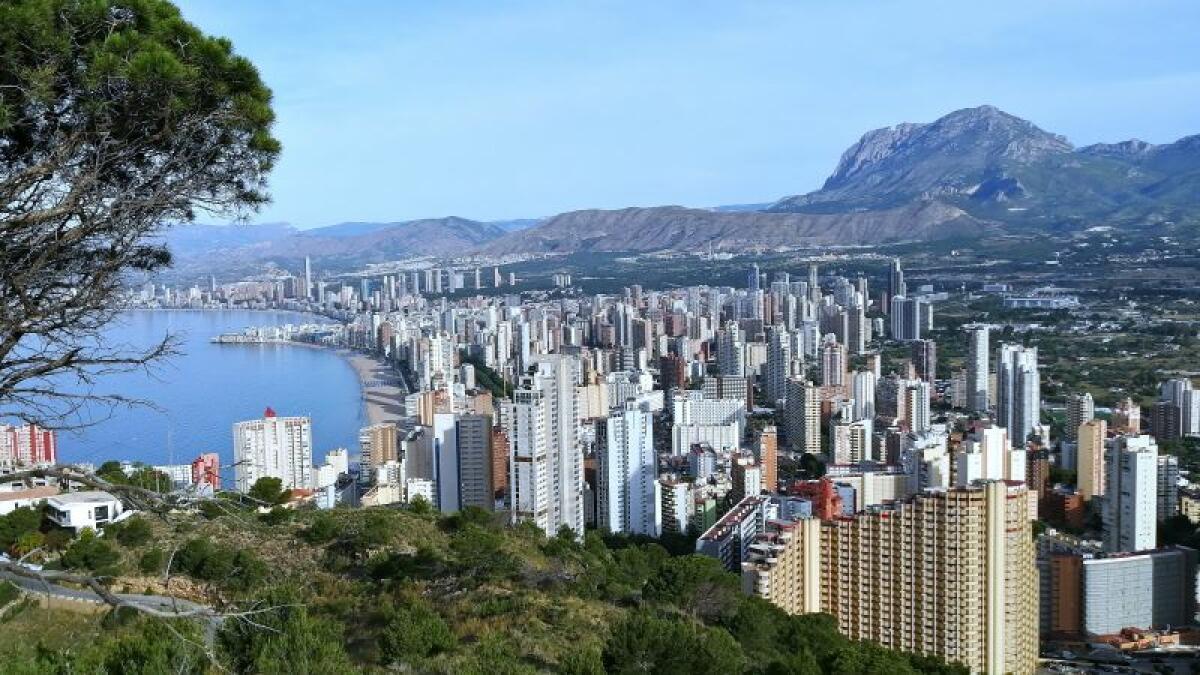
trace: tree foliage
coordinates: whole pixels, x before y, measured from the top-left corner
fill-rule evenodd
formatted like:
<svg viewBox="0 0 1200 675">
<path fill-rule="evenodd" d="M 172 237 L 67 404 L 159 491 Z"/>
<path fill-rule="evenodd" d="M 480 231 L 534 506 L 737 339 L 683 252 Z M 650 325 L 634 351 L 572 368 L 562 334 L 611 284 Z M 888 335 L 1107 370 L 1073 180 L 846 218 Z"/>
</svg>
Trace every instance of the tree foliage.
<svg viewBox="0 0 1200 675">
<path fill-rule="evenodd" d="M 0 4 L 0 414 L 52 426 L 78 420 L 82 406 L 90 402 L 129 403 L 124 397 L 91 393 L 98 375 L 150 363 L 172 350 L 169 340 L 143 352 L 106 342 L 102 331 L 113 319 L 131 274 L 158 270 L 171 261 L 159 235 L 168 224 L 193 220 L 197 212 L 241 214 L 265 202 L 265 180 L 281 148 L 269 131 L 274 120 L 269 91 L 250 62 L 236 55 L 229 41 L 208 36 L 182 18 L 177 8 L 165 0 L 12 0 Z M 82 381 L 82 390 L 53 386 L 58 376 Z"/>
</svg>

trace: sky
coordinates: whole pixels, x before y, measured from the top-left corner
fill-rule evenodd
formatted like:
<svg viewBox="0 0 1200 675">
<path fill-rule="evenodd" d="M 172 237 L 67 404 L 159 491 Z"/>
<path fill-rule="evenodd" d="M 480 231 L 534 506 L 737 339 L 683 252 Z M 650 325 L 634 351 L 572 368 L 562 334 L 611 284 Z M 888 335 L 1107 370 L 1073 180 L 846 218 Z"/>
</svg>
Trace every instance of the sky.
<svg viewBox="0 0 1200 675">
<path fill-rule="evenodd" d="M 539 217 L 576 209 L 674 204 L 696 206 L 765 202 L 819 188 L 844 150 L 866 131 L 906 121 L 929 121 L 957 109 L 989 103 L 1082 145 L 1133 138 L 1165 143 L 1200 131 L 1200 3 L 1191 0 L 950 2 L 753 2 L 681 1 L 513 2 L 178 0 L 185 17 L 210 34 L 223 35 L 256 64 L 275 95 L 276 132 L 285 150 L 270 182 L 273 201 L 256 219 L 307 228 L 347 221 L 393 221 L 452 215 L 484 220 Z"/>
</svg>

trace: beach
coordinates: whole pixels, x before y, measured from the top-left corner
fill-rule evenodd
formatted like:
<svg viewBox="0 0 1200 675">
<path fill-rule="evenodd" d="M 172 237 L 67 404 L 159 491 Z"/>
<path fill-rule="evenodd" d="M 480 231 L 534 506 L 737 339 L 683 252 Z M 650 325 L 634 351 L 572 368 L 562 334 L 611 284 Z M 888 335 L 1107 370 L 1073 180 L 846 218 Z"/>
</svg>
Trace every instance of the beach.
<svg viewBox="0 0 1200 675">
<path fill-rule="evenodd" d="M 406 391 L 398 375 L 394 374 L 386 364 L 371 356 L 345 350 L 340 350 L 357 374 L 362 386 L 364 408 L 368 422 L 371 425 L 388 422 L 399 422 L 403 416 L 403 397 Z"/>
</svg>

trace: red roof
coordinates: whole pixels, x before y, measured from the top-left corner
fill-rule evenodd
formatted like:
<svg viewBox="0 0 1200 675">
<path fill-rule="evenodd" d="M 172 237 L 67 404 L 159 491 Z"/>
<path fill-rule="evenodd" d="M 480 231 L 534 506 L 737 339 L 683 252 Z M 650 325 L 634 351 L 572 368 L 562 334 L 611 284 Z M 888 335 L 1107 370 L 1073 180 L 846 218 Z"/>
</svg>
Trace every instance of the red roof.
<svg viewBox="0 0 1200 675">
<path fill-rule="evenodd" d="M 264 418 L 272 418 L 276 417 L 276 413 L 272 408 L 268 406 L 264 413 Z"/>
</svg>

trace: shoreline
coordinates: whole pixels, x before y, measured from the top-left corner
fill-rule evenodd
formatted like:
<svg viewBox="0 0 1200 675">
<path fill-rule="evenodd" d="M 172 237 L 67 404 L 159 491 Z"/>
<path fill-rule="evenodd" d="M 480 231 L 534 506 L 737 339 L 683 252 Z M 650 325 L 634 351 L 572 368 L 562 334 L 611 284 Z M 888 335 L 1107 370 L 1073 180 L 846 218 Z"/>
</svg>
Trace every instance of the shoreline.
<svg viewBox="0 0 1200 675">
<path fill-rule="evenodd" d="M 398 424 L 403 417 L 403 396 L 406 390 L 401 386 L 400 378 L 382 361 L 376 357 L 336 347 L 334 351 L 346 359 L 359 377 L 364 412 L 369 426 L 387 422 Z"/>
</svg>

